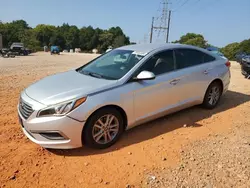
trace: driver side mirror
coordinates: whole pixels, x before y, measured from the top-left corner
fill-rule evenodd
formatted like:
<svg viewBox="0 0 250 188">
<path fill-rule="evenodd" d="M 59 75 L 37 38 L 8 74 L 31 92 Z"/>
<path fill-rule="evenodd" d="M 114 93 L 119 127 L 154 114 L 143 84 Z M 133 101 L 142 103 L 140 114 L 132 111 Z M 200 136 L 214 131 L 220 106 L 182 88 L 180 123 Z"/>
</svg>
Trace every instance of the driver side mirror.
<svg viewBox="0 0 250 188">
<path fill-rule="evenodd" d="M 134 79 L 135 80 L 139 80 L 137 81 L 142 80 L 151 80 L 155 79 L 155 74 L 152 72 L 147 71 L 143 71 L 139 73 Z"/>
</svg>

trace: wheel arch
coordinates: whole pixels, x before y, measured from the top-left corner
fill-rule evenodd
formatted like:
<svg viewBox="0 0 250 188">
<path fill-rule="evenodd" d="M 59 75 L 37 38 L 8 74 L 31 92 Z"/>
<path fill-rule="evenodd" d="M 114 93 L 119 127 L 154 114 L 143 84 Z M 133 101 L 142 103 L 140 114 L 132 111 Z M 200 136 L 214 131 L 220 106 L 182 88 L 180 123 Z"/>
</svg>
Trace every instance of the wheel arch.
<svg viewBox="0 0 250 188">
<path fill-rule="evenodd" d="M 127 115 L 125 111 L 122 107 L 118 106 L 119 105 L 109 104 L 111 105 L 106 105 L 98 108 L 93 112 L 90 114 L 85 123 L 86 124 L 87 124 L 92 116 L 99 111 L 104 109 L 107 108 L 113 108 L 115 109 L 121 114 L 124 121 L 124 131 L 127 127 L 128 123 Z M 83 134 L 87 126 L 84 126 L 82 132 L 82 143 L 84 144 Z"/>
<path fill-rule="evenodd" d="M 224 86 L 223 81 L 219 78 L 217 78 L 213 80 L 209 85 L 207 89 L 208 89 L 211 84 L 216 82 L 220 84 L 222 89 L 222 93 L 224 89 Z"/>
<path fill-rule="evenodd" d="M 224 86 L 223 81 L 219 78 L 215 78 L 217 79 L 212 80 L 209 84 L 204 94 L 203 101 L 204 101 L 206 94 L 211 84 L 215 83 L 216 82 L 217 82 L 221 85 L 222 91 L 223 94 Z"/>
</svg>

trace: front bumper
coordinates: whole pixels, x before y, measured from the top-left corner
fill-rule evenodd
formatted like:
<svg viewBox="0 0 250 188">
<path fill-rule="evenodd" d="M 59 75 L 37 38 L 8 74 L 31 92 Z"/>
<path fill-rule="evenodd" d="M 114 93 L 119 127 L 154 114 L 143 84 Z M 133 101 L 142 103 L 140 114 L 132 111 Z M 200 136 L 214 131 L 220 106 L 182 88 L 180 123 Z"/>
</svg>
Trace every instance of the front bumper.
<svg viewBox="0 0 250 188">
<path fill-rule="evenodd" d="M 82 131 L 84 126 L 84 122 L 80 122 L 71 118 L 66 116 L 58 117 L 36 117 L 37 112 L 36 110 L 32 113 L 30 117 L 26 119 L 21 114 L 18 105 L 18 113 L 21 126 L 22 124 L 22 129 L 24 133 L 29 139 L 35 143 L 40 145 L 45 148 L 64 149 L 68 149 L 77 148 L 82 146 Z M 55 134 L 63 136 L 59 139 L 53 139 L 56 137 L 49 137 L 45 135 L 55 135 Z M 30 98 L 29 101 L 30 103 Z"/>
</svg>

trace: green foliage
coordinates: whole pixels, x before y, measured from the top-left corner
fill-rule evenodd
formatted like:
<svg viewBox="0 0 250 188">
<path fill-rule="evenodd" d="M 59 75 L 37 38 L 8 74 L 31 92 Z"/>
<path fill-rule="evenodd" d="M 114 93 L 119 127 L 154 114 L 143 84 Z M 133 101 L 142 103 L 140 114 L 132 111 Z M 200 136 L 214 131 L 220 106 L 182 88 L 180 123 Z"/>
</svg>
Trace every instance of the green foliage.
<svg viewBox="0 0 250 188">
<path fill-rule="evenodd" d="M 221 49 L 222 53 L 229 59 L 231 60 L 235 60 L 235 55 L 240 52 L 244 52 L 248 54 L 250 54 L 250 39 L 246 40 L 245 40 L 239 43 L 235 42 L 236 43 L 232 43 L 228 45 Z"/>
<path fill-rule="evenodd" d="M 241 42 L 239 47 L 239 51 L 246 52 L 244 53 L 250 54 L 250 39 L 246 40 L 245 40 Z"/>
<path fill-rule="evenodd" d="M 207 47 L 207 42 L 202 35 L 193 33 L 187 33 L 187 34 L 181 37 L 180 40 L 175 41 L 172 43 L 177 43 L 190 45 L 197 46 L 203 48 Z"/>
<path fill-rule="evenodd" d="M 97 48 L 97 46 L 99 42 L 99 36 L 101 33 L 102 32 L 97 33 L 97 28 L 96 30 L 91 26 L 87 26 L 89 27 L 84 27 L 80 29 L 79 34 L 80 48 L 86 51 L 90 51 L 95 48 Z"/>
<path fill-rule="evenodd" d="M 61 26 L 56 27 L 52 25 L 39 24 L 34 28 L 30 28 L 27 23 L 23 20 L 18 20 L 8 23 L 4 23 L 0 22 L 0 32 L 3 36 L 3 43 L 4 47 L 8 47 L 14 42 L 23 42 L 25 45 L 27 47 L 34 50 L 41 50 L 43 46 L 47 46 L 56 45 L 63 49 L 81 48 L 83 52 L 84 51 L 89 52 L 93 50 L 91 49 L 97 48 L 100 52 L 104 52 L 109 46 L 118 47 L 125 45 L 130 44 L 129 38 L 125 35 L 120 27 L 112 27 L 107 30 L 103 30 L 99 28 L 94 29 L 94 28 L 90 26 L 86 27 L 78 28 L 76 26 L 65 23 Z"/>
<path fill-rule="evenodd" d="M 121 35 L 119 36 L 118 36 L 114 39 L 113 46 L 115 48 L 119 47 L 124 45 L 126 39 L 125 36 Z"/>
<path fill-rule="evenodd" d="M 206 41 L 203 39 L 205 38 L 199 37 L 191 39 L 190 39 L 183 44 L 186 44 L 196 46 L 203 48 L 207 47 L 206 46 Z"/>
<path fill-rule="evenodd" d="M 40 41 L 41 45 L 43 46 L 47 45 L 46 46 L 52 45 L 50 43 L 51 36 L 52 38 L 56 32 L 56 27 L 51 25 L 40 24 L 38 25 L 34 28 L 34 30 L 36 37 L 37 40 Z"/>
<path fill-rule="evenodd" d="M 245 40 L 239 43 L 235 42 L 235 43 L 228 44 L 228 45 L 220 49 L 220 50 L 227 58 L 231 60 L 235 60 L 235 55 L 240 52 L 246 52 L 244 53 L 250 54 L 250 39 L 246 40 Z M 175 41 L 172 43 L 175 43 L 186 44 L 196 46 L 203 48 L 212 47 L 216 47 L 212 45 L 207 43 L 207 42 L 202 35 L 193 33 L 187 33 L 187 34 L 181 37 L 180 40 Z"/>
<path fill-rule="evenodd" d="M 228 59 L 233 60 L 235 59 L 235 55 L 239 52 L 239 48 L 240 44 L 236 42 L 234 43 L 232 43 L 228 45 L 221 49 L 222 52 Z"/>
<path fill-rule="evenodd" d="M 36 36 L 36 32 L 35 34 L 34 30 L 30 29 L 26 30 L 25 30 L 24 34 L 20 41 L 25 44 L 26 47 L 35 51 L 39 51 L 43 49 L 40 47 L 40 43 L 37 39 Z"/>
<path fill-rule="evenodd" d="M 111 44 L 112 46 L 113 36 L 114 38 L 113 34 L 107 31 L 105 31 L 101 34 L 100 35 L 100 39 L 101 45 L 100 45 L 98 50 L 102 52 L 106 50 L 104 49 L 107 49 Z"/>
<path fill-rule="evenodd" d="M 12 42 L 21 41 L 21 38 L 24 37 L 25 33 L 25 31 L 29 29 L 28 24 L 23 20 L 18 20 L 8 23 L 0 23 L 0 32 L 3 36 L 3 44 L 4 46 L 8 46 L 12 44 Z"/>
</svg>

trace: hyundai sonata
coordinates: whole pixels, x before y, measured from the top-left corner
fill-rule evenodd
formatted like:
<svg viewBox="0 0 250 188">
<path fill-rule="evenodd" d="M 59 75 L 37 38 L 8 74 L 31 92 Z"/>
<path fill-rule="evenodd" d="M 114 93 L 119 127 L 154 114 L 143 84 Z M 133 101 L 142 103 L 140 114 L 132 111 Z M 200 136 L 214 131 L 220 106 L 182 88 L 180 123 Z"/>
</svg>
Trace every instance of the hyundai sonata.
<svg viewBox="0 0 250 188">
<path fill-rule="evenodd" d="M 146 45 L 130 45 L 112 50 L 100 56 L 79 68 L 47 77 L 33 84 L 24 90 L 21 94 L 18 106 L 19 117 L 23 132 L 32 141 L 46 148 L 59 148 L 64 149 L 80 147 L 84 145 L 96 148 L 107 148 L 116 142 L 124 131 L 140 124 L 180 110 L 189 107 L 200 104 L 209 109 L 216 107 L 222 95 L 227 91 L 230 81 L 230 62 L 204 49 L 186 45 L 174 44 L 148 44 Z"/>
</svg>

